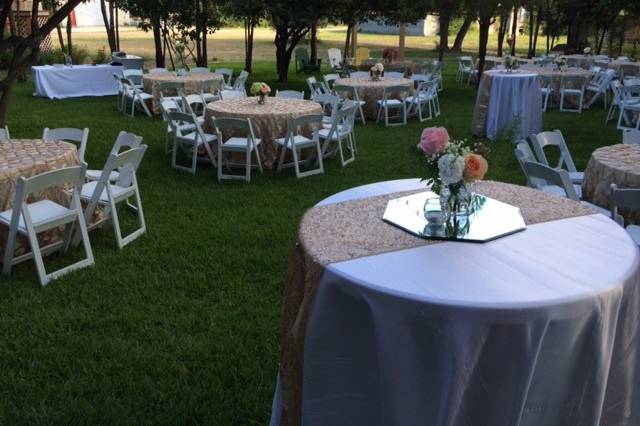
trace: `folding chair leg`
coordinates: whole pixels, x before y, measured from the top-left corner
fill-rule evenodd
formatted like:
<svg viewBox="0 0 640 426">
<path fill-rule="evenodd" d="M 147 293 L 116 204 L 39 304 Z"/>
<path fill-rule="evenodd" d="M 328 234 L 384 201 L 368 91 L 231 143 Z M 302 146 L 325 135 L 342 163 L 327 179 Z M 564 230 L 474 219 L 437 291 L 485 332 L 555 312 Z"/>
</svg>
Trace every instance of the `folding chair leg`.
<svg viewBox="0 0 640 426">
<path fill-rule="evenodd" d="M 8 275 L 11 273 L 12 266 L 17 236 L 17 229 L 10 229 L 7 240 L 5 248 L 3 268 L 3 274 Z"/>
</svg>

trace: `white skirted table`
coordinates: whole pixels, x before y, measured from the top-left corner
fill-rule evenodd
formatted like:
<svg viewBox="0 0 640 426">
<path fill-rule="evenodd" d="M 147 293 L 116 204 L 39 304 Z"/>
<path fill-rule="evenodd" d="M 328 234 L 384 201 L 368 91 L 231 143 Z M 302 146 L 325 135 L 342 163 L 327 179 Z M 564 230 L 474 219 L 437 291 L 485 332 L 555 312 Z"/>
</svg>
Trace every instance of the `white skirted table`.
<svg viewBox="0 0 640 426">
<path fill-rule="evenodd" d="M 61 99 L 74 97 L 118 95 L 119 87 L 112 74 L 122 74 L 123 66 L 99 65 L 76 65 L 70 66 L 58 65 L 32 66 L 35 88 L 34 96 L 45 97 L 52 99 Z"/>
<path fill-rule="evenodd" d="M 473 135 L 484 136 L 493 141 L 506 131 L 511 130 L 515 132 L 515 136 L 522 139 L 527 137 L 531 134 L 542 132 L 543 122 L 541 87 L 538 74 L 526 71 L 515 71 L 511 73 L 504 71 L 488 71 L 483 74 L 476 101 L 472 125 Z"/>
<path fill-rule="evenodd" d="M 306 213 L 299 229 L 298 241 L 289 261 L 281 333 L 280 370 L 270 424 L 339 425 L 476 425 L 509 426 L 623 425 L 640 424 L 640 383 L 639 377 L 640 252 L 624 230 L 608 218 L 567 199 L 556 197 L 528 188 L 494 182 L 478 183 L 473 190 L 519 207 L 528 227 L 525 231 L 485 244 L 425 241 L 414 237 L 380 220 L 389 199 L 425 189 L 419 181 L 414 179 L 374 184 L 349 190 L 327 199 Z"/>
</svg>

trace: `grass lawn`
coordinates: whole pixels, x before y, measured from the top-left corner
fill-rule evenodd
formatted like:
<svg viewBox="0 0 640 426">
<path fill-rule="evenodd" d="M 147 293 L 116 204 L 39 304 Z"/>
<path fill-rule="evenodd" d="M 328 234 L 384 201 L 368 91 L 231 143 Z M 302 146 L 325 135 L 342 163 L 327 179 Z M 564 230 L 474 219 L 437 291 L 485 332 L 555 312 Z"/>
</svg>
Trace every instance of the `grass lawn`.
<svg viewBox="0 0 640 426">
<path fill-rule="evenodd" d="M 16 266 L 12 278 L 0 277 L 0 422 L 5 424 L 144 423 L 264 424 L 268 421 L 278 362 L 278 338 L 283 286 L 288 257 L 302 214 L 320 200 L 338 191 L 371 182 L 421 176 L 421 166 L 414 150 L 423 127 L 443 124 L 455 138 L 470 137 L 470 126 L 475 97 L 474 88 L 454 83 L 455 67 L 450 63 L 446 69 L 445 91 L 441 93 L 442 117 L 422 125 L 413 119 L 406 127 L 387 128 L 373 123 L 357 127 L 359 154 L 356 161 L 343 169 L 335 159 L 327 161 L 325 175 L 297 180 L 292 172 L 256 174 L 250 184 L 235 182 L 217 183 L 213 168 L 200 168 L 196 176 L 172 170 L 164 150 L 164 126 L 160 120 L 137 116 L 135 120 L 118 113 L 114 97 L 54 101 L 32 97 L 33 85 L 29 81 L 18 86 L 8 120 L 12 136 L 19 138 L 39 137 L 44 127 L 89 127 L 91 131 L 86 156 L 90 168 L 101 168 L 118 131 L 125 130 L 142 135 L 149 149 L 138 174 L 149 233 L 119 252 L 111 228 L 90 234 L 97 265 L 61 278 L 40 290 L 32 262 Z M 621 141 L 614 124 L 604 125 L 605 112 L 600 104 L 580 115 L 553 111 L 545 114 L 545 129 L 562 129 L 579 168 L 584 168 L 594 148 Z M 524 184 L 510 144 L 496 143 L 490 156 L 490 179 Z M 277 88 L 273 63 L 258 63 L 252 79 L 267 81 Z M 292 74 L 288 87 L 302 89 L 305 76 Z M 230 63 L 237 71 L 242 65 Z"/>
</svg>

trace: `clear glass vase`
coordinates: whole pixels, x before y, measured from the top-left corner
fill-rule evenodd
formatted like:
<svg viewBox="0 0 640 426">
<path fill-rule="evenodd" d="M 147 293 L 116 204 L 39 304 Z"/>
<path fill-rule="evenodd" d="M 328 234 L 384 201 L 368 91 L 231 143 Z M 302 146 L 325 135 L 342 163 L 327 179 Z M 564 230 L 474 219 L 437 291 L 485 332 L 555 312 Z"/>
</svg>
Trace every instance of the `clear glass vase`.
<svg viewBox="0 0 640 426">
<path fill-rule="evenodd" d="M 447 233 L 452 237 L 461 236 L 468 228 L 469 223 L 470 207 L 472 198 L 472 194 L 468 190 L 463 180 L 453 185 L 443 186 L 440 195 L 440 201 L 443 218 L 447 228 Z"/>
</svg>

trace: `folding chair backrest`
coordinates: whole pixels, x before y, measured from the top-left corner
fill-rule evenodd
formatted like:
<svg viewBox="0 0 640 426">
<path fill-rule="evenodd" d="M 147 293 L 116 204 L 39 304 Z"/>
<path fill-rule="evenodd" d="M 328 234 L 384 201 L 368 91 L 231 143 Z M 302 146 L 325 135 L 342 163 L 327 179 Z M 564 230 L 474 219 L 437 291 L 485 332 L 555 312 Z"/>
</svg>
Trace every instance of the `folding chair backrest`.
<svg viewBox="0 0 640 426">
<path fill-rule="evenodd" d="M 563 75 L 561 78 L 561 88 L 575 88 L 583 91 L 588 81 L 583 77 L 575 75 Z"/>
<path fill-rule="evenodd" d="M 619 222 L 624 227 L 624 220 L 618 213 L 618 209 L 620 208 L 636 210 L 640 210 L 640 188 L 626 188 L 622 189 L 618 188 L 616 184 L 612 184 L 610 188 L 610 195 L 611 217 L 614 220 Z"/>
<path fill-rule="evenodd" d="M 83 163 L 81 166 L 74 166 L 50 171 L 28 178 L 20 177 L 18 183 L 18 187 L 22 186 L 21 191 L 17 191 L 16 194 L 21 194 L 23 202 L 29 195 L 43 191 L 45 189 L 73 182 L 75 187 L 79 188 L 82 184 L 86 170 L 86 164 Z"/>
<path fill-rule="evenodd" d="M 580 200 L 574 187 L 568 172 L 564 170 L 558 170 L 537 162 L 524 162 L 523 166 L 527 174 L 531 178 L 536 178 L 544 181 L 549 185 L 557 186 L 563 189 L 567 197 L 568 198 L 575 201 L 580 201 Z"/>
<path fill-rule="evenodd" d="M 248 72 L 244 70 L 241 71 L 241 72 L 235 80 L 233 86 L 234 90 L 240 90 L 244 91 L 246 82 L 249 76 Z"/>
<path fill-rule="evenodd" d="M 524 167 L 524 163 L 529 162 L 537 162 L 534 154 L 526 140 L 521 140 L 516 143 L 516 148 L 514 149 L 514 153 L 523 173 L 525 176 L 527 183 L 527 185 L 533 188 L 537 188 L 545 184 L 538 179 L 530 177 L 527 171 Z"/>
<path fill-rule="evenodd" d="M 162 111 L 163 120 L 167 122 L 169 121 L 169 113 L 172 112 L 183 112 L 183 111 L 179 104 L 176 100 L 172 99 L 162 100 L 160 104 L 161 113 Z"/>
<path fill-rule="evenodd" d="M 143 82 L 143 71 L 139 69 L 126 69 L 124 70 L 123 71 L 123 76 L 128 79 L 135 85 L 141 85 Z"/>
<path fill-rule="evenodd" d="M 45 128 L 42 137 L 45 141 L 62 141 L 74 143 L 78 149 L 78 155 L 81 162 L 84 162 L 84 157 L 89 134 L 89 129 L 87 128 L 82 129 L 70 128 L 61 128 L 53 129 Z"/>
<path fill-rule="evenodd" d="M 223 80 L 204 80 L 200 82 L 200 89 L 201 93 L 219 93 L 221 89 L 225 86 Z"/>
<path fill-rule="evenodd" d="M 185 86 L 185 82 L 162 82 L 158 85 L 158 89 L 160 93 L 161 100 L 169 96 L 181 96 L 184 92 Z"/>
<path fill-rule="evenodd" d="M 276 91 L 276 97 L 278 98 L 293 99 L 304 99 L 304 92 L 300 92 L 292 90 L 287 90 L 279 91 L 280 90 Z"/>
<path fill-rule="evenodd" d="M 221 90 L 220 95 L 223 100 L 228 99 L 244 98 L 245 94 L 237 90 Z"/>
<path fill-rule="evenodd" d="M 233 70 L 229 68 L 216 68 L 214 72 L 214 73 L 222 75 L 225 81 L 225 84 L 230 84 L 231 79 L 233 75 Z"/>
<path fill-rule="evenodd" d="M 168 72 L 167 68 L 153 68 L 149 70 L 149 74 L 157 74 L 168 73 Z"/>
<path fill-rule="evenodd" d="M 196 126 L 198 125 L 197 121 L 193 114 L 180 111 L 171 111 L 167 113 L 168 120 L 174 134 L 175 135 L 180 136 L 182 135 L 181 130 L 183 124 L 189 125 Z"/>
<path fill-rule="evenodd" d="M 327 52 L 329 61 L 329 65 L 333 68 L 339 67 L 342 61 L 342 53 L 340 49 L 336 48 L 330 48 Z"/>
<path fill-rule="evenodd" d="M 203 115 L 205 111 L 206 106 L 200 95 L 192 94 L 181 97 L 183 108 L 186 112 L 199 116 Z"/>
<path fill-rule="evenodd" d="M 205 67 L 196 67 L 192 69 L 189 71 L 193 74 L 200 74 L 209 73 L 211 72 L 209 68 Z"/>
<path fill-rule="evenodd" d="M 111 150 L 111 154 L 116 154 L 123 150 L 136 148 L 142 144 L 143 138 L 135 134 L 121 131 L 118 136 Z"/>
<path fill-rule="evenodd" d="M 319 128 L 322 127 L 322 120 L 323 116 L 320 114 L 311 114 L 289 119 L 288 122 L 288 129 L 290 133 L 296 134 L 301 127 L 306 126 L 313 126 L 315 134 Z"/>
<path fill-rule="evenodd" d="M 623 144 L 628 145 L 635 145 L 640 144 L 640 131 L 636 130 L 626 129 L 627 130 L 623 130 Z"/>
<path fill-rule="evenodd" d="M 384 88 L 383 93 L 383 99 L 386 100 L 396 98 L 404 100 L 409 92 L 409 87 L 401 85 L 395 86 L 388 86 Z"/>
<path fill-rule="evenodd" d="M 3 141 L 9 141 L 11 140 L 9 130 L 7 126 L 3 127 L 5 128 L 0 128 L 0 142 Z"/>
<path fill-rule="evenodd" d="M 431 76 L 426 74 L 414 74 L 410 77 L 413 81 L 418 83 L 430 81 L 431 80 Z"/>
<path fill-rule="evenodd" d="M 225 130 L 239 131 L 246 134 L 248 139 L 249 139 L 253 145 L 255 142 L 255 136 L 252 125 L 250 119 L 230 118 L 215 118 L 215 116 L 212 120 L 215 129 L 218 136 L 218 141 L 224 143 L 223 132 Z"/>
<path fill-rule="evenodd" d="M 388 71 L 390 72 L 385 72 L 384 77 L 390 79 L 400 79 L 404 78 L 404 74 L 402 72 Z"/>
<path fill-rule="evenodd" d="M 560 156 L 558 164 L 556 168 L 565 168 L 570 172 L 576 172 L 577 170 L 566 143 L 560 130 L 553 130 L 555 131 L 542 132 L 538 134 L 530 136 L 531 142 L 539 162 L 548 166 L 549 164 L 543 148 L 547 147 L 557 147 L 560 152 Z"/>
<path fill-rule="evenodd" d="M 309 64 L 310 60 L 308 50 L 304 47 L 300 47 L 295 50 L 295 58 L 296 62 L 299 62 L 303 67 Z"/>
<path fill-rule="evenodd" d="M 326 85 L 331 89 L 335 81 L 339 79 L 340 77 L 339 75 L 334 73 L 330 73 L 323 76 L 323 79 Z"/>
<path fill-rule="evenodd" d="M 357 72 L 352 72 L 350 75 L 351 78 L 360 79 L 366 79 L 370 78 L 370 73 L 362 71 L 355 71 Z"/>
</svg>

